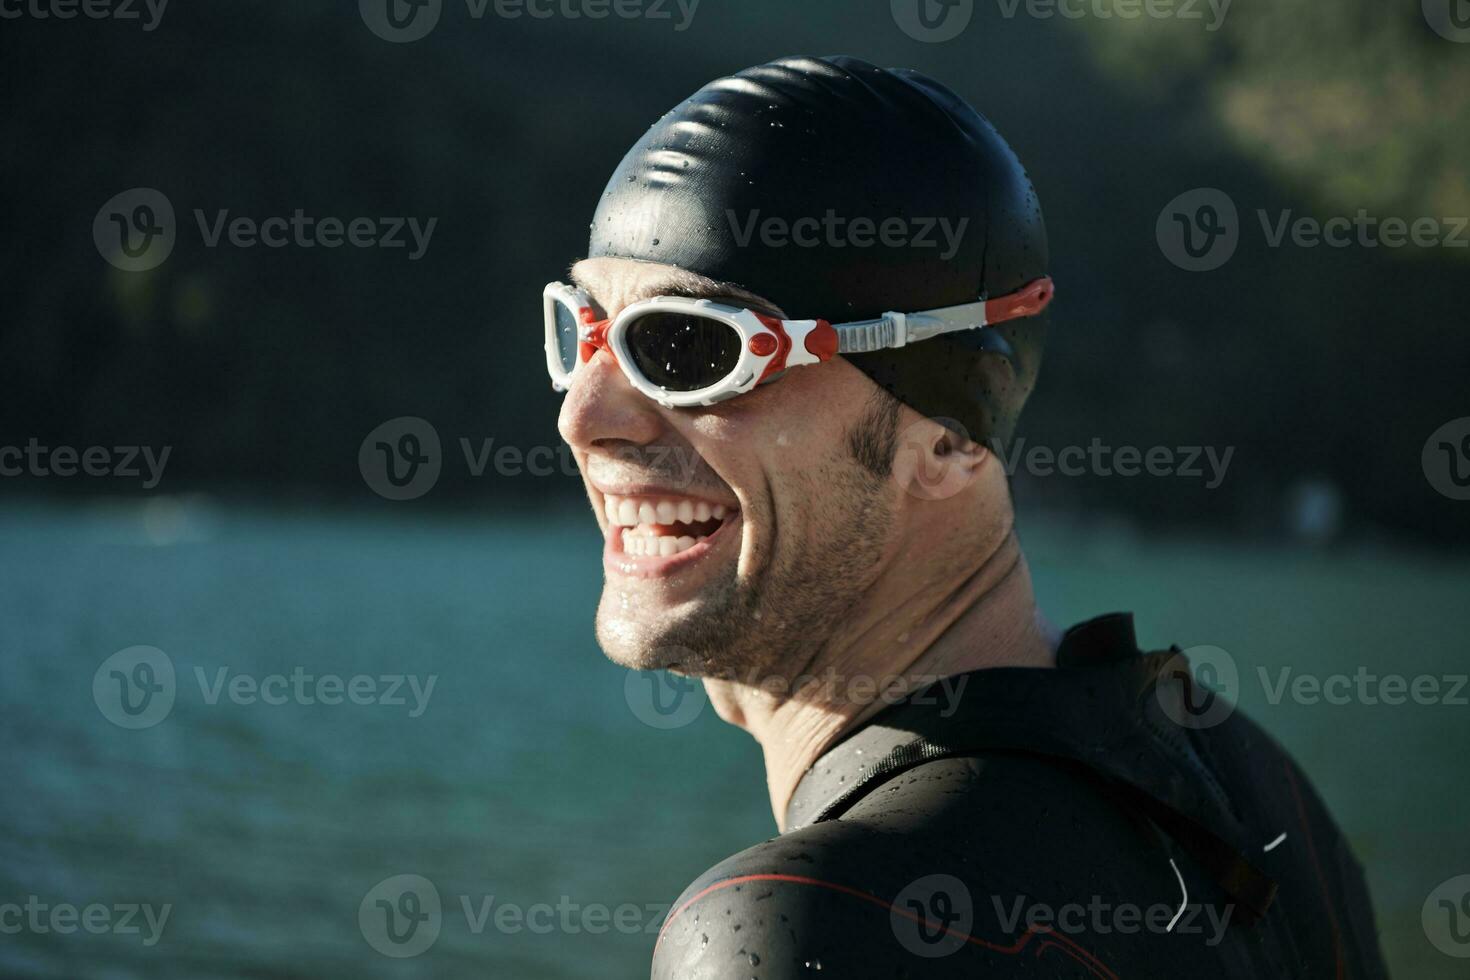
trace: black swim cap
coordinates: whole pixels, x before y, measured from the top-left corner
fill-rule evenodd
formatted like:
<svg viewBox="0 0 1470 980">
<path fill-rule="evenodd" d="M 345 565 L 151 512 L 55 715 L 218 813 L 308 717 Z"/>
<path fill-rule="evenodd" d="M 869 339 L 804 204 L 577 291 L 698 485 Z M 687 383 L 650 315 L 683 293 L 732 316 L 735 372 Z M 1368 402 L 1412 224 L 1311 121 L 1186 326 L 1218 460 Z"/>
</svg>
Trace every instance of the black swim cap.
<svg viewBox="0 0 1470 980">
<path fill-rule="evenodd" d="M 666 263 L 770 298 L 792 318 L 822 318 L 835 322 L 963 304 L 1012 292 L 1047 274 L 1046 237 L 1038 201 L 1020 163 L 989 122 L 948 88 L 913 70 L 882 69 L 853 57 L 785 58 L 710 83 L 658 120 L 626 155 L 608 183 L 594 218 L 588 254 Z M 976 440 L 1008 439 L 1039 368 L 1045 332 L 1045 313 L 977 330 L 960 331 L 892 350 L 844 356 L 879 385 L 926 416 L 954 419 Z"/>
</svg>

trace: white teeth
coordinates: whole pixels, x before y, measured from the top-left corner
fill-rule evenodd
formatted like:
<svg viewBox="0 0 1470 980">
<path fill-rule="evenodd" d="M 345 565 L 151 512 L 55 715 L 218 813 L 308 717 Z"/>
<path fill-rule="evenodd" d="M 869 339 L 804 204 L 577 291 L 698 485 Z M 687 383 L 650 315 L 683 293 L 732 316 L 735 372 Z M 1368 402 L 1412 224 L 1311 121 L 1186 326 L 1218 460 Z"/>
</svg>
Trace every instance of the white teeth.
<svg viewBox="0 0 1470 980">
<path fill-rule="evenodd" d="M 697 543 L 704 540 L 704 536 L 697 537 L 687 536 L 654 535 L 626 530 L 622 535 L 622 549 L 625 554 L 633 557 L 654 556 L 667 557 L 676 555 L 692 547 Z"/>
<path fill-rule="evenodd" d="M 657 500 L 646 498 L 624 498 L 606 493 L 604 497 L 604 512 L 609 523 L 616 526 L 632 528 L 641 525 L 659 525 L 666 526 L 682 523 L 686 524 L 707 521 L 711 519 L 722 521 L 738 512 L 737 508 L 689 499 L 670 498 Z"/>
</svg>

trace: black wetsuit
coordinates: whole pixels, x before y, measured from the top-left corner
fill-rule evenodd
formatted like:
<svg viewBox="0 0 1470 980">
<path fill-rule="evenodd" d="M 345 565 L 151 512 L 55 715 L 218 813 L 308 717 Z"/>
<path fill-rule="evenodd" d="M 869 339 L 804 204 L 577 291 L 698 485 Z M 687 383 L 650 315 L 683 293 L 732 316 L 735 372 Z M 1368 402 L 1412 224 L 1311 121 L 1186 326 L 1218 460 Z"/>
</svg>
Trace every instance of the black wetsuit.
<svg viewBox="0 0 1470 980">
<path fill-rule="evenodd" d="M 1305 776 L 1273 741 L 1242 715 L 1199 712 L 1210 694 L 1192 686 L 1176 652 L 1140 653 L 1129 616 L 1118 613 L 1069 630 L 1059 650 L 1058 669 L 998 668 L 962 675 L 885 711 L 823 756 L 803 778 L 787 811 L 788 832 L 725 860 L 692 883 L 672 909 L 654 951 L 653 980 L 713 978 L 1144 977 L 1352 978 L 1385 976 L 1362 870 Z"/>
</svg>

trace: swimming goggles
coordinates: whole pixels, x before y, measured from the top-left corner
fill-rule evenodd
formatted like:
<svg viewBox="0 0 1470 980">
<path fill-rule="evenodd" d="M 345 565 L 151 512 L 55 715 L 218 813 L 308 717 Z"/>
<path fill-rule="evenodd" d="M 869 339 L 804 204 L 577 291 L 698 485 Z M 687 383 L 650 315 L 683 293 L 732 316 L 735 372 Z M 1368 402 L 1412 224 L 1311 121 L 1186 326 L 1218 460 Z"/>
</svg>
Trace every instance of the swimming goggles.
<svg viewBox="0 0 1470 980">
<path fill-rule="evenodd" d="M 578 364 L 588 362 L 597 350 L 607 351 L 635 389 L 665 407 L 707 406 L 743 394 L 794 366 L 823 363 L 836 355 L 896 348 L 947 333 L 978 328 L 1042 312 L 1055 294 L 1051 279 L 1045 276 L 1006 296 L 914 313 L 887 312 L 877 319 L 834 324 L 822 319 L 785 320 L 707 299 L 662 296 L 631 303 L 612 319 L 597 319 L 590 297 L 583 289 L 561 283 L 549 283 L 543 292 L 547 367 L 554 387 L 563 392 L 572 386 Z"/>
</svg>

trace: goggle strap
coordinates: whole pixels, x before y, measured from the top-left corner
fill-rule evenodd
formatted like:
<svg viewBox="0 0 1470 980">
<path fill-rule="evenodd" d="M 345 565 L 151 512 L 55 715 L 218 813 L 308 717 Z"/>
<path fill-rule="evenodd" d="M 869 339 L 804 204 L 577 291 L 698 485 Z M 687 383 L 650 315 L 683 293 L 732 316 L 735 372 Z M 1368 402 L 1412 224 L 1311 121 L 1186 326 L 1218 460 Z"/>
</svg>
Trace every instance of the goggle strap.
<svg viewBox="0 0 1470 980">
<path fill-rule="evenodd" d="M 838 354 L 871 352 L 895 346 L 896 326 L 890 316 L 886 315 L 881 319 L 833 325 L 838 337 Z"/>
<path fill-rule="evenodd" d="M 1043 277 L 1014 293 L 995 299 L 913 313 L 887 312 L 881 318 L 832 325 L 838 336 L 838 353 L 862 353 L 901 347 L 946 333 L 978 328 L 1016 318 L 1036 315 L 1048 305 L 1054 293 L 1051 278 Z"/>
</svg>

